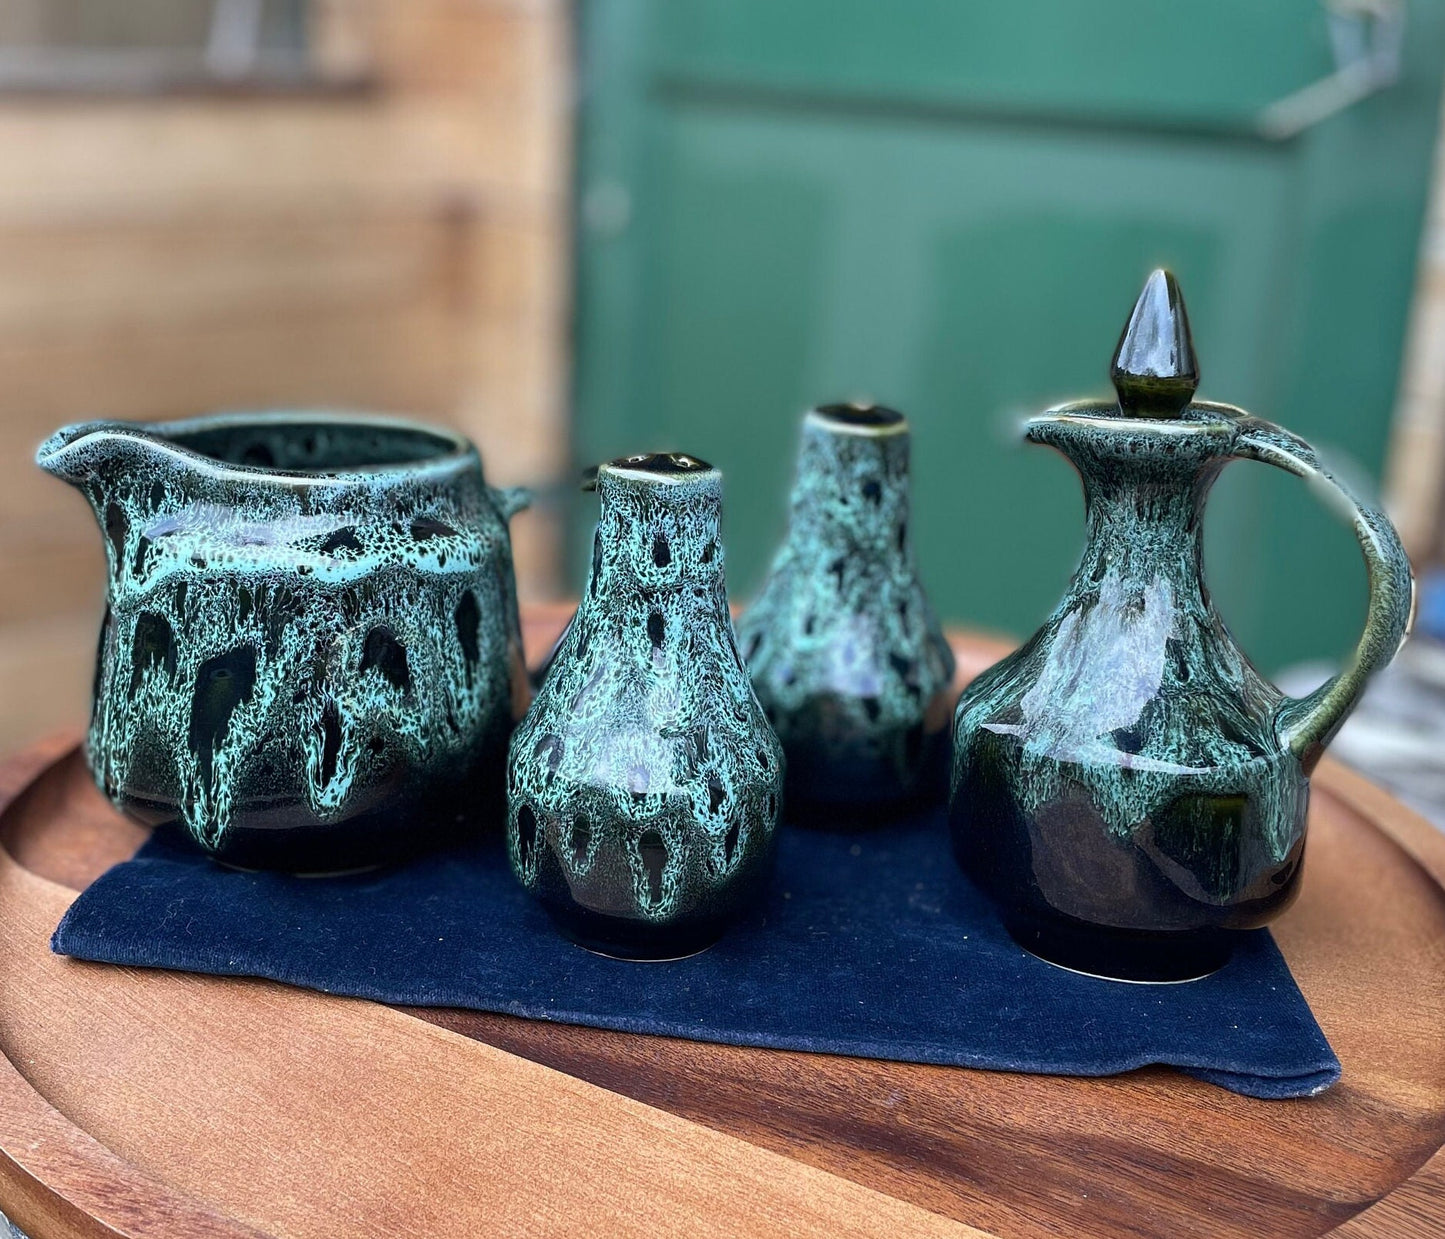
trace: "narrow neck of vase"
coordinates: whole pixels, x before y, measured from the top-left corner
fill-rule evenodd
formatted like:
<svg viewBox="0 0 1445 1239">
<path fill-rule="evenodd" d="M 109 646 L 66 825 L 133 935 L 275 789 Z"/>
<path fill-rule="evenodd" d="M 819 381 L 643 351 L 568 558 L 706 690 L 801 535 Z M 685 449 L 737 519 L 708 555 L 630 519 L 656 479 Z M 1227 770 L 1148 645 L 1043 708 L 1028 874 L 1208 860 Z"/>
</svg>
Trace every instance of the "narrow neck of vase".
<svg viewBox="0 0 1445 1239">
<path fill-rule="evenodd" d="M 1071 592 L 1087 591 L 1108 577 L 1145 584 L 1161 580 L 1167 581 L 1176 600 L 1207 606 L 1203 580 L 1203 514 L 1207 495 L 1222 465 L 1189 463 L 1166 465 L 1156 460 L 1114 461 L 1107 470 L 1081 465 L 1086 508 L 1086 544 Z"/>
<path fill-rule="evenodd" d="M 1240 415 L 1233 409 L 1200 403 L 1190 406 L 1178 420 L 1137 419 L 1111 403 L 1090 401 L 1061 406 L 1028 421 L 1026 438 L 1056 448 L 1070 461 L 1082 478 L 1086 505 L 1087 543 L 1067 599 L 1073 600 L 1109 583 L 1109 591 L 1166 582 L 1175 601 L 1201 612 L 1209 608 L 1202 576 L 1203 511 L 1209 490 L 1232 453 Z"/>
<path fill-rule="evenodd" d="M 583 605 L 587 610 L 624 608 L 640 598 L 644 600 L 664 594 L 689 594 L 704 608 L 718 608 L 726 615 L 722 546 L 720 541 L 721 473 L 687 456 L 696 468 L 647 467 L 643 462 L 670 458 L 636 457 L 600 466 L 596 481 L 602 508 L 594 540 L 591 568 Z"/>
<path fill-rule="evenodd" d="M 908 548 L 910 443 L 908 424 L 901 415 L 877 406 L 827 406 L 811 411 L 803 420 L 796 476 L 791 497 L 790 538 L 841 550 L 894 548 L 902 555 Z"/>
</svg>

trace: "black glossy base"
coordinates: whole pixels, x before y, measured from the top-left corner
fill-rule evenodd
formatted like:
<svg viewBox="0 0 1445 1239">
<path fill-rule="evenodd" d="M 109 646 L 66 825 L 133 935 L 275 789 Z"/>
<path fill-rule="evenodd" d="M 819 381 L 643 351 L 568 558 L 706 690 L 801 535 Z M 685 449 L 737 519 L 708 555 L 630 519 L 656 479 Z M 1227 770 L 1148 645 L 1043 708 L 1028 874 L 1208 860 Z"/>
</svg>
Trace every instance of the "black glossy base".
<svg viewBox="0 0 1445 1239">
<path fill-rule="evenodd" d="M 400 828 L 394 823 L 348 823 L 333 829 L 300 829 L 288 830 L 235 828 L 228 836 L 222 849 L 207 852 L 215 862 L 229 867 L 247 871 L 270 870 L 300 876 L 333 876 L 364 871 L 406 861 L 419 854 L 457 844 L 473 834 L 464 826 L 431 822 Z M 176 823 L 161 823 L 155 830 L 194 843 L 187 831 Z"/>
<path fill-rule="evenodd" d="M 871 801 L 852 800 L 837 801 L 807 797 L 790 791 L 785 793 L 784 820 L 790 825 L 807 829 L 845 833 L 865 833 L 942 803 L 942 794 L 934 790 L 929 793 Z"/>
<path fill-rule="evenodd" d="M 405 861 L 417 855 L 479 837 L 501 819 L 500 794 L 469 796 L 461 788 L 451 788 L 443 794 L 425 797 L 406 807 L 385 807 L 333 824 L 321 824 L 309 819 L 302 810 L 258 812 L 241 809 L 219 848 L 206 850 L 217 863 L 243 870 L 272 870 L 300 876 L 320 876 L 356 872 Z M 188 831 L 176 820 L 174 807 L 129 796 L 121 804 L 129 816 L 159 831 L 194 842 Z"/>
<path fill-rule="evenodd" d="M 793 825 L 811 829 L 853 833 L 873 830 L 903 817 L 942 805 L 947 800 L 950 747 L 946 730 L 927 739 L 925 761 L 911 787 L 902 787 L 895 771 L 876 762 L 860 759 L 834 766 L 827 761 L 813 760 L 806 774 L 790 764 L 785 781 L 784 820 Z"/>
<path fill-rule="evenodd" d="M 1231 956 L 1236 936 L 1232 931 L 1222 930 L 1158 933 L 1112 929 L 1067 922 L 1015 916 L 1005 918 L 1005 926 L 1019 945 L 1045 961 L 1070 970 L 1110 979 L 1150 983 L 1171 983 L 1202 978 L 1220 969 Z"/>
<path fill-rule="evenodd" d="M 548 906 L 547 911 L 560 931 L 577 945 L 596 954 L 621 960 L 643 962 L 663 962 L 685 958 L 701 953 L 716 943 L 726 930 L 728 924 L 715 921 L 696 922 L 678 926 L 659 926 L 593 913 L 576 907 L 564 908 Z"/>
</svg>

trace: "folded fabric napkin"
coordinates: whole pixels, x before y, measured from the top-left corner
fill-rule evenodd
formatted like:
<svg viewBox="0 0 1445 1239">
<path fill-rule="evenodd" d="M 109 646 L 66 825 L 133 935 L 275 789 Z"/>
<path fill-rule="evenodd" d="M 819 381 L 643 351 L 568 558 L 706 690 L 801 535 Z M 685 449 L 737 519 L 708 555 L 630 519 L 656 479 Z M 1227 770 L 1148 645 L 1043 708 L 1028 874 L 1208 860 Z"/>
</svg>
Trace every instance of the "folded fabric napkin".
<svg viewBox="0 0 1445 1239">
<path fill-rule="evenodd" d="M 992 1069 L 1097 1077 L 1162 1063 L 1237 1092 L 1267 1099 L 1310 1095 L 1336 1082 L 1341 1069 L 1267 930 L 1247 935 L 1230 963 L 1209 978 L 1173 985 L 1141 985 L 1095 979 L 1055 968 L 1019 949 L 953 862 L 941 810 L 860 836 L 783 829 L 777 871 L 768 904 L 703 955 L 671 963 L 628 963 L 595 956 L 567 942 L 513 879 L 500 840 L 421 858 L 401 867 L 348 877 L 306 878 L 225 870 L 185 843 L 159 835 L 91 885 L 69 909 L 52 939 L 54 951 L 95 961 L 267 978 L 322 991 L 398 1004 L 461 1007 L 618 1030 L 731 1044 Z"/>
</svg>

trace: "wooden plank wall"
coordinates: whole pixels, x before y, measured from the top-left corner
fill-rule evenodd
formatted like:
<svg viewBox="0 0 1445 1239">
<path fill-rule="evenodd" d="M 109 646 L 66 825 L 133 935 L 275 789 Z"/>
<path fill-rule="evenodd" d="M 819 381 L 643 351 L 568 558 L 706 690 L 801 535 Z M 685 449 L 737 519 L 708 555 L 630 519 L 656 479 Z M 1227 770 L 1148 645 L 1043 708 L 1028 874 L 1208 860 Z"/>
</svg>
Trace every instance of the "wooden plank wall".
<svg viewBox="0 0 1445 1239">
<path fill-rule="evenodd" d="M 89 417 L 171 418 L 219 408 L 319 405 L 403 411 L 457 425 L 477 440 L 494 483 L 554 483 L 565 461 L 566 193 L 570 60 L 564 0 L 317 0 L 317 55 L 330 72 L 367 78 L 368 86 L 279 96 L 0 97 L 0 753 L 84 714 L 104 572 L 99 535 L 81 500 L 32 466 L 33 447 L 56 425 Z M 514 526 L 521 591 L 531 599 L 556 593 L 558 523 L 545 509 L 520 516 Z"/>
</svg>

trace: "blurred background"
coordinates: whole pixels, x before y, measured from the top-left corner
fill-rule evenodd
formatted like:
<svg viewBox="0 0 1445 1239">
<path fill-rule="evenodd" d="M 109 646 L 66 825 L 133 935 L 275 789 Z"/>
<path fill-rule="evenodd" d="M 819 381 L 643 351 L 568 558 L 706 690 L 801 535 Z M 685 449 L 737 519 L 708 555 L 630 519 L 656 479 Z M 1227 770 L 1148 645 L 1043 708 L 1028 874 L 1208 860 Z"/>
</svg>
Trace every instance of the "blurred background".
<svg viewBox="0 0 1445 1239">
<path fill-rule="evenodd" d="M 573 485 L 580 465 L 638 448 L 681 448 L 726 470 L 729 591 L 745 600 L 781 534 L 797 421 L 808 404 L 866 396 L 902 408 L 915 424 L 915 544 L 936 606 L 948 620 L 1023 637 L 1060 595 L 1082 541 L 1079 486 L 1061 458 L 1018 446 L 1018 418 L 1062 398 L 1102 393 L 1116 336 L 1150 267 L 1170 265 L 1187 296 L 1206 397 L 1243 405 L 1308 437 L 1363 489 L 1383 493 L 1422 572 L 1439 555 L 1445 463 L 1445 195 L 1437 191 L 1445 0 L 1013 0 L 962 5 L 953 0 L 6 0 L 0 0 L 0 753 L 84 716 L 104 575 L 100 537 L 80 498 L 33 468 L 33 447 L 56 425 L 86 417 L 171 418 L 219 409 L 306 405 L 394 410 L 458 426 L 479 442 L 491 482 L 536 485 L 542 501 L 513 524 L 524 600 L 576 593 L 595 500 Z M 1339 659 L 1364 617 L 1364 576 L 1351 534 L 1283 473 L 1237 464 L 1218 484 L 1207 528 L 1210 584 L 1236 635 L 1266 672 Z"/>
</svg>

